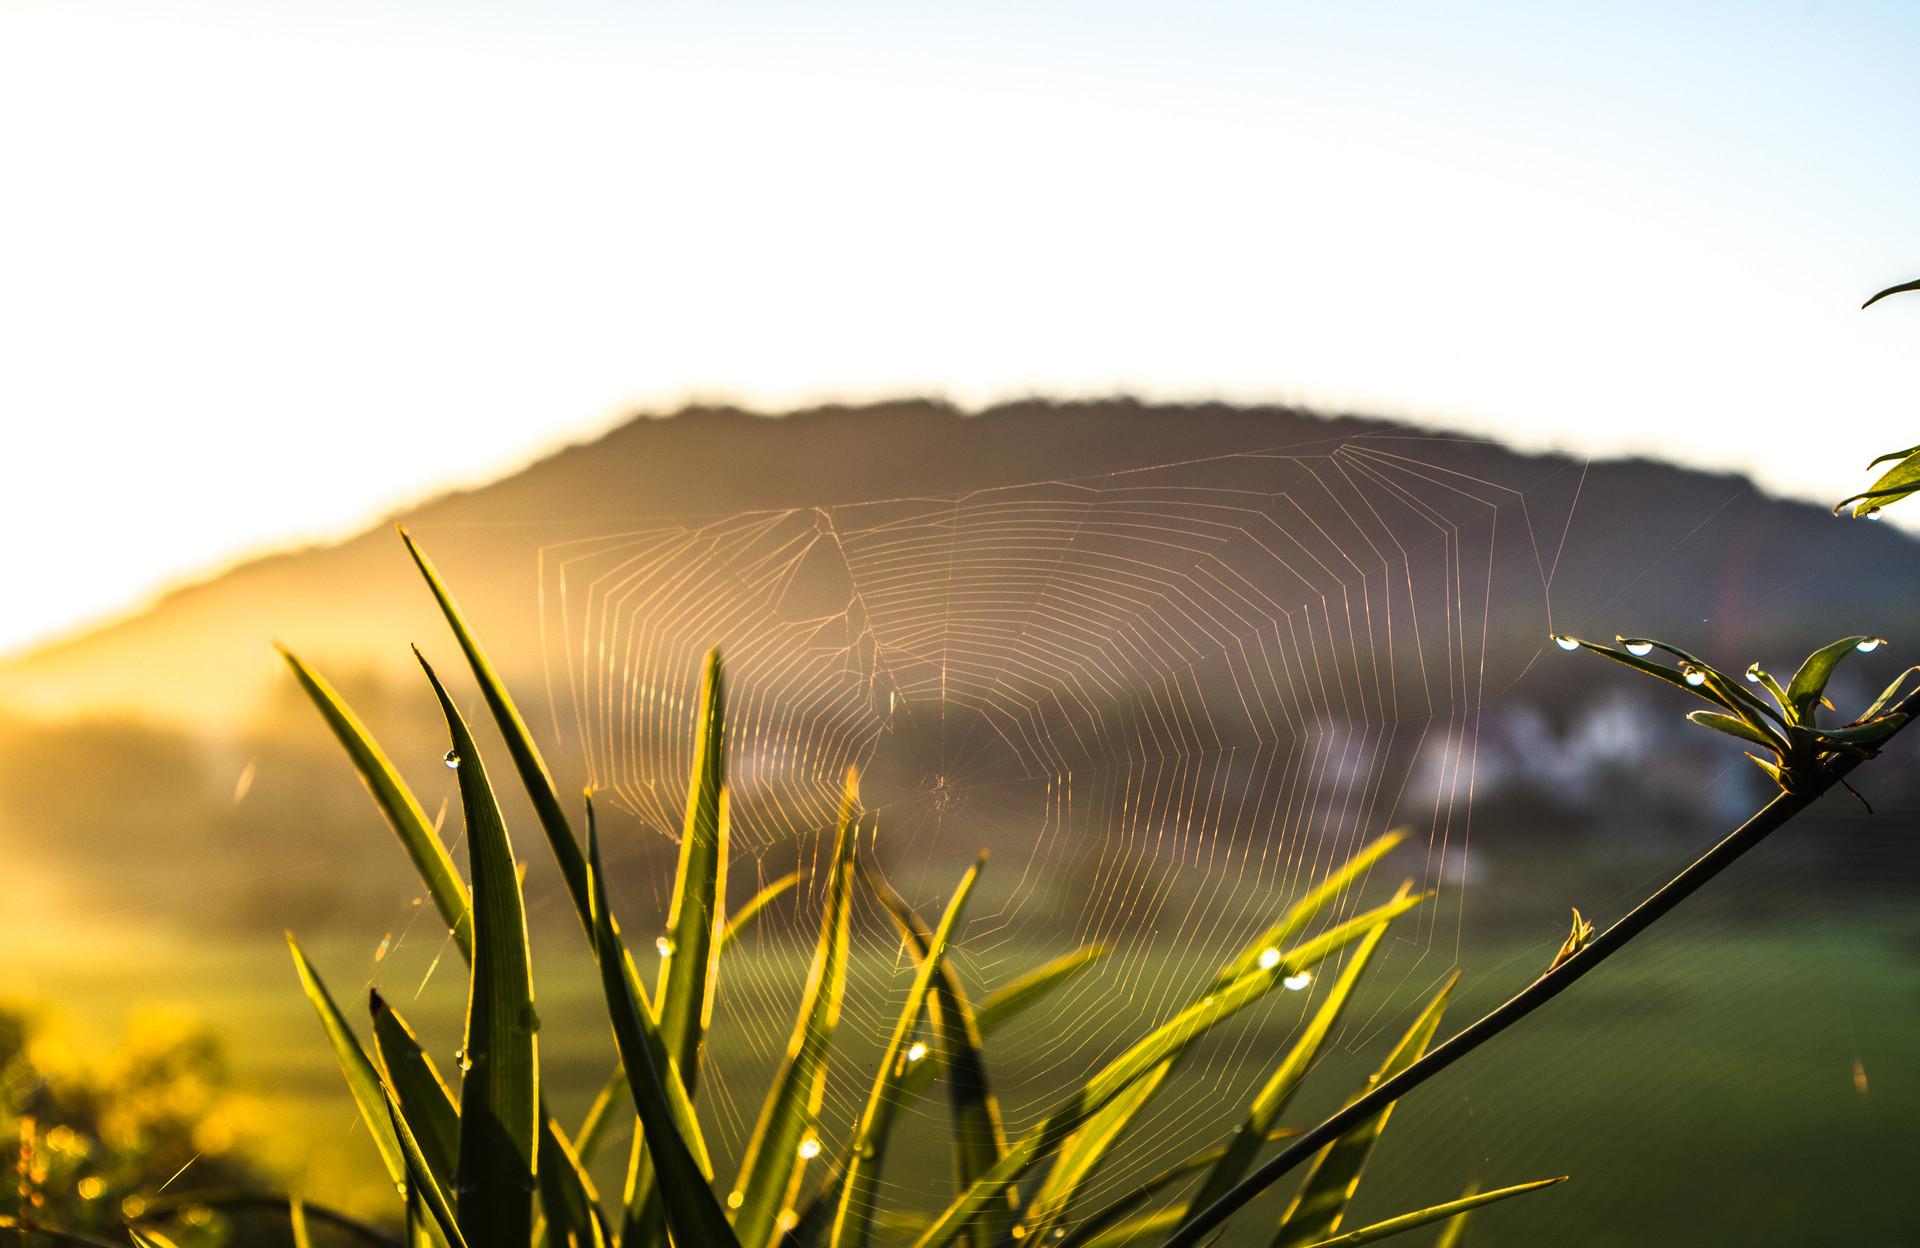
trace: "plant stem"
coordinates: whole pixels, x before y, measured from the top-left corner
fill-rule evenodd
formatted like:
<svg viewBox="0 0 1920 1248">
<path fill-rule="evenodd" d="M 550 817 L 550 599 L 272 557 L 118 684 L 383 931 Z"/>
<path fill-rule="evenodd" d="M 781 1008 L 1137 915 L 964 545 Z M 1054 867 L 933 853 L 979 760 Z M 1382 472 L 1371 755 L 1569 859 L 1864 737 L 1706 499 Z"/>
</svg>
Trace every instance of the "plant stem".
<svg viewBox="0 0 1920 1248">
<path fill-rule="evenodd" d="M 1783 792 L 1651 896 L 1580 950 L 1395 1076 L 1379 1084 L 1307 1132 L 1211 1204 L 1191 1215 L 1164 1243 L 1162 1248 L 1192 1248 L 1243 1206 L 1326 1145 L 1515 1024 L 1580 979 L 1833 787 L 1862 760 L 1856 756 L 1842 756 L 1829 763 L 1800 794 Z M 1920 694 L 1914 694 L 1894 709 L 1910 716 L 1920 712 Z"/>
</svg>

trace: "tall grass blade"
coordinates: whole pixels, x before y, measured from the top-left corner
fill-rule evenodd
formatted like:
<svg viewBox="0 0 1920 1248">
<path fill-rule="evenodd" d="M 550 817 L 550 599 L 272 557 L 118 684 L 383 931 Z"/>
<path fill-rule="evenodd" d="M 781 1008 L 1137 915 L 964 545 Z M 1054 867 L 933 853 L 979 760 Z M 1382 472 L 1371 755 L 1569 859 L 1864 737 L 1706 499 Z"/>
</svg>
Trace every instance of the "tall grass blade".
<svg viewBox="0 0 1920 1248">
<path fill-rule="evenodd" d="M 1269 1133 L 1324 1046 L 1388 927 L 1384 922 L 1365 934 L 1310 1022 L 1249 1106 L 1246 1116 L 1229 1141 L 1223 1158 L 1208 1174 L 1187 1207 L 1205 1208 L 1242 1178 L 1265 1143 Z M 1405 897 L 1412 889 L 1404 884 L 1400 896 Z"/>
<path fill-rule="evenodd" d="M 983 853 L 959 882 L 918 963 L 915 978 L 892 1031 L 860 1119 L 831 1239 L 831 1248 L 864 1248 L 869 1240 L 880 1171 L 898 1102 L 893 1095 L 895 1085 L 908 1064 L 907 1047 L 927 1007 L 929 993 L 944 963 L 945 954 L 985 860 Z"/>
<path fill-rule="evenodd" d="M 614 1108 L 628 1101 L 628 1090 L 624 1068 L 616 1064 L 591 1103 L 577 1134 L 575 1144 L 579 1161 L 589 1166 L 605 1142 L 615 1120 Z M 800 877 L 799 872 L 790 872 L 769 883 L 728 917 L 717 942 L 718 953 L 723 953 L 749 929 L 765 908 L 796 885 Z"/>
<path fill-rule="evenodd" d="M 823 1096 L 830 1046 L 845 990 L 852 886 L 853 840 L 859 805 L 858 773 L 848 769 L 819 936 L 788 1049 L 763 1105 L 728 1204 L 736 1209 L 733 1226 L 745 1248 L 761 1248 L 772 1239 L 780 1213 L 795 1201 L 807 1158 L 818 1152 L 819 1141 L 812 1135 Z M 801 1155 L 803 1144 L 810 1145 L 805 1158 Z"/>
<path fill-rule="evenodd" d="M 420 660 L 445 715 L 459 781 L 472 879 L 474 941 L 460 1093 L 460 1138 L 455 1187 L 461 1231 L 473 1248 L 524 1248 L 530 1238 L 539 1116 L 537 1029 L 525 911 L 518 870 L 501 813 L 479 751 L 464 720 L 432 668 Z"/>
<path fill-rule="evenodd" d="M 468 892 L 447 851 L 413 794 L 368 730 L 328 682 L 285 647 L 277 647 L 300 684 L 345 749 L 373 799 L 387 819 L 411 860 L 464 956 L 470 956 L 472 938 Z"/>
<path fill-rule="evenodd" d="M 432 1062 L 403 1018 L 374 989 L 368 994 L 377 1055 L 385 1083 L 415 1131 L 429 1171 L 443 1187 L 454 1181 L 459 1149 L 459 1116 L 457 1104 Z"/>
<path fill-rule="evenodd" d="M 1425 899 L 1425 894 L 1394 900 L 1330 928 L 1265 965 L 1257 960 L 1253 969 L 1226 986 L 1195 1003 L 1127 1049 L 1010 1146 L 1005 1157 L 939 1216 L 915 1248 L 934 1248 L 954 1242 L 1003 1190 L 1095 1113 L 1144 1076 L 1185 1052 L 1195 1040 L 1278 986 L 1287 977 L 1312 966 L 1360 938 L 1377 925 L 1408 911 Z"/>
<path fill-rule="evenodd" d="M 525 722 L 437 570 L 403 526 L 398 532 L 428 585 L 465 656 L 499 730 L 548 841 L 582 925 L 591 937 L 585 862 L 563 811 L 553 780 Z"/>
<path fill-rule="evenodd" d="M 979 1027 L 966 994 L 950 962 L 940 960 L 929 1010 L 939 1061 L 948 1088 L 953 1124 L 953 1156 L 957 1191 L 964 1191 L 1004 1155 L 1006 1144 L 997 1103 L 990 1088 Z M 935 936 L 913 908 L 879 872 L 862 866 L 862 876 L 920 961 L 930 958 Z M 984 1217 L 975 1229 L 976 1248 L 988 1248 L 1002 1230 Z M 896 1104 L 907 1099 L 898 1083 L 894 1090 Z M 1018 1208 L 1010 1192 L 1009 1211 Z M 909 1069 L 933 1065 L 924 1061 Z"/>
<path fill-rule="evenodd" d="M 1172 1063 L 1151 1072 L 1093 1116 L 1063 1148 L 1034 1198 L 1027 1219 L 1027 1229 L 1033 1236 L 1042 1236 L 1065 1211 L 1139 1113 L 1172 1073 Z M 1217 992 L 1257 967 L 1268 951 L 1283 948 L 1387 854 L 1403 842 L 1408 832 L 1396 828 L 1373 840 L 1332 871 L 1216 972 L 1212 981 L 1195 999 Z"/>
<path fill-rule="evenodd" d="M 1328 1239 L 1337 1231 L 1367 1161 L 1393 1109 L 1391 1104 L 1338 1138 L 1314 1158 L 1300 1189 L 1282 1217 L 1273 1248 L 1299 1248 Z M 1373 1087 L 1406 1069 L 1423 1054 L 1439 1026 L 1448 998 L 1460 975 L 1456 971 L 1429 1002 L 1368 1084 Z M 1203 1209 L 1207 1204 L 1197 1201 L 1190 1208 Z"/>
<path fill-rule="evenodd" d="M 1100 1234 L 1124 1222 L 1133 1212 L 1147 1203 L 1158 1193 L 1172 1184 L 1213 1167 L 1226 1155 L 1227 1146 L 1216 1146 L 1176 1162 L 1140 1183 L 1131 1190 L 1087 1217 L 1076 1219 L 1071 1227 L 1049 1241 L 1049 1248 L 1078 1248 L 1091 1242 L 1097 1242 Z M 1296 1129 L 1283 1128 L 1269 1131 L 1265 1143 L 1281 1141 L 1298 1134 Z M 1166 1222 L 1169 1228 L 1176 1223 Z"/>
<path fill-rule="evenodd" d="M 1557 1176 L 1463 1197 L 1443 1204 L 1412 1212 L 1313 1243 L 1305 1248 L 1355 1248 L 1446 1219 L 1460 1219 L 1459 1225 L 1464 1226 L 1464 1215 L 1482 1206 L 1551 1187 L 1566 1181 L 1567 1176 Z M 1455 1233 L 1450 1226 L 1441 1243 L 1446 1244 Z"/>
<path fill-rule="evenodd" d="M 1105 945 L 1094 943 L 1051 960 L 987 995 L 977 1011 L 976 1018 L 983 1037 L 994 1032 L 1109 952 Z"/>
<path fill-rule="evenodd" d="M 651 1162 L 659 1174 L 666 1225 L 678 1248 L 737 1248 L 738 1242 L 709 1184 L 711 1164 L 682 1082 L 664 1043 L 633 961 L 612 920 L 600 856 L 597 829 L 589 805 L 587 854 L 595 952 L 618 1051 L 630 1078 L 630 1090 Z"/>
<path fill-rule="evenodd" d="M 1434 1248 L 1463 1248 L 1471 1218 L 1471 1210 L 1461 1210 L 1447 1219 L 1438 1238 L 1434 1242 Z M 1479 1193 L 1478 1183 L 1469 1184 L 1461 1199 L 1471 1198 Z"/>
<path fill-rule="evenodd" d="M 661 1034 L 690 1098 L 696 1091 L 703 1038 L 710 1019 L 713 984 L 718 965 L 717 912 L 724 895 L 727 858 L 727 812 L 723 669 L 719 650 L 709 651 L 702 672 L 693 759 L 676 876 L 656 990 Z M 663 1213 L 652 1170 L 645 1156 L 643 1133 L 635 1131 L 630 1159 L 623 1242 L 631 1248 L 643 1248 L 660 1243 L 664 1233 Z"/>
<path fill-rule="evenodd" d="M 312 1248 L 311 1240 L 303 1202 L 296 1196 L 289 1201 L 289 1231 L 292 1242 L 292 1248 Z"/>
<path fill-rule="evenodd" d="M 457 1214 L 447 1192 L 433 1177 L 419 1141 L 397 1100 L 388 1095 L 386 1099 L 389 1129 L 398 1141 L 404 1159 L 405 1173 L 404 1185 L 409 1195 L 410 1208 L 416 1202 L 425 1206 L 428 1216 L 425 1220 L 441 1243 L 457 1248 L 470 1248 L 462 1233 Z"/>
<path fill-rule="evenodd" d="M 387 1107 L 387 1097 L 376 1070 L 321 979 L 290 932 L 286 936 L 302 987 L 318 1015 L 361 1117 L 370 1134 L 390 1179 L 404 1192 L 408 1176 L 407 1164 Z"/>
</svg>

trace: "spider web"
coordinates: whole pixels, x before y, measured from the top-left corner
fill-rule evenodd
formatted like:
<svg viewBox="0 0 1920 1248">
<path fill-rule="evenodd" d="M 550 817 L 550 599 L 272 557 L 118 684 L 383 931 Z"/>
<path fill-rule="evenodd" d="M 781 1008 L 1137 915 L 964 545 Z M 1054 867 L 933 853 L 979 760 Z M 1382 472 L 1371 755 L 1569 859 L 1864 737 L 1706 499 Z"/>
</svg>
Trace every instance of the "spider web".
<svg viewBox="0 0 1920 1248">
<path fill-rule="evenodd" d="M 1388 828 L 1411 825 L 1414 839 L 1321 916 L 1323 927 L 1381 900 L 1403 874 L 1439 895 L 1400 928 L 1378 977 L 1395 985 L 1386 1004 L 1347 1015 L 1341 1044 L 1382 1032 L 1451 965 L 1461 909 L 1457 869 L 1471 837 L 1474 743 L 1486 682 L 1496 551 L 1504 526 L 1527 544 L 1537 602 L 1546 578 L 1519 492 L 1404 453 L 1420 440 L 1375 435 L 1059 480 L 925 496 L 662 521 L 542 547 L 541 610 L 556 734 L 573 736 L 600 799 L 668 837 L 680 826 L 701 655 L 717 644 L 727 661 L 733 904 L 794 865 L 804 873 L 796 904 L 775 908 L 722 972 L 706 1106 L 719 1152 L 737 1160 L 788 1032 L 814 934 L 843 775 L 857 767 L 867 816 L 859 847 L 931 921 L 964 868 L 983 847 L 993 853 L 951 958 L 975 999 L 1056 954 L 1094 942 L 1110 952 L 986 1048 L 1010 1136 L 1144 1032 L 1188 1004 L 1197 983 L 1264 929 L 1283 908 Z M 1216 1140 L 1317 996 L 1316 988 L 1272 995 L 1215 1031 L 1109 1156 L 1080 1212 L 1124 1191 L 1129 1179 Z M 891 925 L 863 898 L 856 908 L 852 973 L 821 1114 L 827 1149 L 846 1139 L 907 988 L 908 963 Z M 948 1199 L 943 1121 L 897 1132 L 881 1200 L 931 1210 Z M 947 1112 L 937 1091 L 909 1111 L 935 1120 Z"/>
</svg>

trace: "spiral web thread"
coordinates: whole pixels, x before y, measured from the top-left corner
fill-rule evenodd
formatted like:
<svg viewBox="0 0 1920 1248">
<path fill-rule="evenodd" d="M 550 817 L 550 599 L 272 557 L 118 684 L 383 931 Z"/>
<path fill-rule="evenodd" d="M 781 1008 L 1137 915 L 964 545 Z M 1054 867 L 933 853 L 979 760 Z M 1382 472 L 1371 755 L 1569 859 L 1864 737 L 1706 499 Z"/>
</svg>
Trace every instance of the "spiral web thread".
<svg viewBox="0 0 1920 1248">
<path fill-rule="evenodd" d="M 859 767 L 868 819 L 860 845 L 931 922 L 966 864 L 982 846 L 994 852 L 952 958 L 976 999 L 1059 951 L 1096 941 L 1112 951 L 986 1050 L 1010 1135 L 1192 997 L 1197 983 L 1360 847 L 1392 826 L 1413 825 L 1413 841 L 1377 868 L 1441 894 L 1401 925 L 1386 971 L 1396 1004 L 1408 1005 L 1447 969 L 1460 909 L 1451 869 L 1469 840 L 1475 733 L 1483 691 L 1496 536 L 1504 522 L 1533 542 L 1518 492 L 1411 456 L 1418 439 L 1365 437 L 1318 445 L 1221 456 L 1077 480 L 653 524 L 549 545 L 541 551 L 542 617 L 557 733 L 574 736 L 601 799 L 668 836 L 680 826 L 700 658 L 717 643 L 727 659 L 733 902 L 796 863 L 801 889 L 724 968 L 705 1111 L 721 1154 L 737 1158 L 788 1032 L 815 925 L 842 774 Z M 1216 1140 L 1313 1004 L 1313 990 L 1275 994 L 1217 1030 L 1144 1113 L 1087 1190 L 1086 1208 L 1125 1190 L 1127 1180 Z M 856 914 L 855 963 L 822 1112 L 826 1150 L 845 1140 L 911 976 L 896 934 L 869 904 Z M 927 1210 L 946 1200 L 944 1097 L 916 1100 L 901 1131 L 884 1179 L 883 1202 Z M 1319 921 L 1331 924 L 1385 898 L 1391 880 L 1359 881 Z M 1357 1045 L 1398 1018 L 1386 1008 L 1349 1014 L 1338 1042 Z"/>
</svg>

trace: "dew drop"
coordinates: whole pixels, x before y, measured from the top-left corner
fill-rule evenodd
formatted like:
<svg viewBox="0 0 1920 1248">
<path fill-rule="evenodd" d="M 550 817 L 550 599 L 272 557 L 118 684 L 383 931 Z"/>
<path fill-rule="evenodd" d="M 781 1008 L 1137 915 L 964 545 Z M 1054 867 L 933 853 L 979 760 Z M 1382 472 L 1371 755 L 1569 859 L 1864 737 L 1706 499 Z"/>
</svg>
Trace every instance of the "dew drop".
<svg viewBox="0 0 1920 1248">
<path fill-rule="evenodd" d="M 392 934 L 388 933 L 381 941 L 375 951 L 373 960 L 377 963 L 383 961 L 392 948 Z"/>
<path fill-rule="evenodd" d="M 1628 653 L 1637 657 L 1643 657 L 1651 653 L 1653 646 L 1651 642 L 1642 640 L 1627 641 L 1623 646 Z"/>
<path fill-rule="evenodd" d="M 726 1203 L 729 1209 L 739 1209 L 744 1203 L 744 1192 L 739 1190 L 735 1190 L 729 1193 Z"/>
<path fill-rule="evenodd" d="M 906 1060 L 910 1063 L 918 1062 L 926 1056 L 927 1046 L 922 1042 L 915 1041 L 909 1048 L 906 1054 Z"/>
<path fill-rule="evenodd" d="M 446 767 L 450 769 L 456 769 L 460 766 L 461 760 L 457 750 L 453 749 L 449 749 L 443 757 L 443 762 Z"/>
<path fill-rule="evenodd" d="M 1856 644 L 1856 650 L 1863 653 L 1870 653 L 1886 643 L 1885 638 L 1867 638 Z"/>
<path fill-rule="evenodd" d="M 657 953 L 664 958 L 671 956 L 673 949 L 673 943 L 666 935 L 657 936 L 654 943 Z"/>
<path fill-rule="evenodd" d="M 1302 970 L 1286 977 L 1282 982 L 1285 988 L 1291 991 L 1298 991 L 1307 987 L 1313 981 L 1310 971 Z"/>
<path fill-rule="evenodd" d="M 1281 959 L 1281 955 L 1279 949 L 1268 947 L 1261 952 L 1258 959 L 1258 964 L 1261 969 L 1271 969 L 1278 965 Z"/>
<path fill-rule="evenodd" d="M 821 1144 L 817 1138 L 809 1136 L 802 1141 L 798 1148 L 798 1154 L 801 1159 L 810 1159 L 816 1157 L 821 1150 Z"/>
<path fill-rule="evenodd" d="M 1689 668 L 1683 673 L 1686 684 L 1693 687 L 1698 687 L 1704 684 L 1706 679 L 1705 673 L 1697 669 Z"/>
<path fill-rule="evenodd" d="M 1879 508 L 1865 512 L 1865 519 L 1876 522 L 1882 519 Z"/>
<path fill-rule="evenodd" d="M 464 1074 L 472 1069 L 473 1063 L 467 1049 L 461 1048 L 454 1052 L 454 1062 L 457 1069 Z"/>
<path fill-rule="evenodd" d="M 1557 646 L 1566 651 L 1573 651 L 1579 648 L 1579 642 L 1571 637 L 1562 635 L 1555 635 L 1551 638 Z"/>
</svg>

